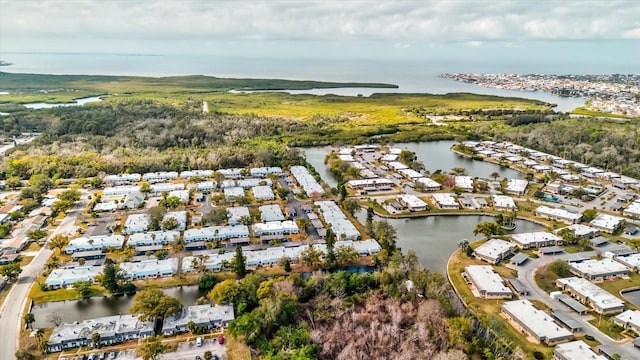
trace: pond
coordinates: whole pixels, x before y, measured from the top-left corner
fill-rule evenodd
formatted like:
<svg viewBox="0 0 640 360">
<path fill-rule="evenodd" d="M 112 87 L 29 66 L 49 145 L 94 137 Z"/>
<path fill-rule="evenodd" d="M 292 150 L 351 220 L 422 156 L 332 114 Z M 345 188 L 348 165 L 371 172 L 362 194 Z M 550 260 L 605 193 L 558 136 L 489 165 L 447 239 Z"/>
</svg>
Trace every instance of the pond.
<svg viewBox="0 0 640 360">
<path fill-rule="evenodd" d="M 432 142 L 422 142 L 404 143 L 394 144 L 395 147 L 412 151 L 416 153 L 417 159 L 423 163 L 428 171 L 433 172 L 440 170 L 447 172 L 454 168 L 458 167 L 465 168 L 468 172 L 469 176 L 476 177 L 489 178 L 490 173 L 497 172 L 501 178 L 505 177 L 510 178 L 525 179 L 525 174 L 510 168 L 506 168 L 496 164 L 467 158 L 454 153 L 450 149 L 455 141 L 434 141 Z M 305 152 L 306 159 L 318 172 L 324 181 L 332 187 L 337 187 L 337 181 L 324 162 L 325 157 L 330 153 L 331 147 L 309 147 L 301 149 Z"/>
<path fill-rule="evenodd" d="M 50 302 L 34 305 L 32 311 L 35 317 L 34 328 L 41 327 L 51 327 L 52 323 L 50 320 L 51 314 L 60 314 L 65 323 L 100 317 L 116 315 L 129 313 L 129 309 L 133 304 L 134 295 L 130 296 L 116 296 L 98 297 L 81 300 L 73 300 L 54 302 Z M 184 306 L 188 306 L 193 305 L 198 298 L 202 296 L 206 296 L 207 291 L 198 289 L 197 285 L 162 289 L 166 294 L 178 298 Z"/>
<path fill-rule="evenodd" d="M 384 219 L 376 217 L 376 220 L 386 220 L 397 230 L 397 244 L 405 253 L 411 249 L 415 252 L 422 266 L 434 271 L 445 273 L 447 260 L 458 247 L 458 243 L 465 239 L 471 241 L 480 239 L 482 235 L 474 236 L 473 231 L 478 223 L 486 221 L 494 221 L 494 217 L 482 215 L 449 215 L 445 216 L 434 216 L 418 218 L 394 219 Z M 543 230 L 544 226 L 525 220 L 516 220 L 516 228 L 512 233 L 523 233 Z M 366 220 L 366 211 L 360 211 L 357 215 L 358 220 L 364 224 Z"/>
<path fill-rule="evenodd" d="M 87 103 L 92 102 L 97 102 L 102 101 L 102 98 L 98 96 L 93 96 L 95 97 L 90 97 L 75 99 L 74 102 L 68 103 L 46 103 L 42 102 L 22 104 L 25 107 L 31 109 L 45 109 L 57 107 L 80 106 L 82 106 Z"/>
<path fill-rule="evenodd" d="M 640 307 L 640 288 L 632 290 L 631 290 L 624 292 L 622 292 L 623 297 L 627 300 L 635 305 Z"/>
</svg>

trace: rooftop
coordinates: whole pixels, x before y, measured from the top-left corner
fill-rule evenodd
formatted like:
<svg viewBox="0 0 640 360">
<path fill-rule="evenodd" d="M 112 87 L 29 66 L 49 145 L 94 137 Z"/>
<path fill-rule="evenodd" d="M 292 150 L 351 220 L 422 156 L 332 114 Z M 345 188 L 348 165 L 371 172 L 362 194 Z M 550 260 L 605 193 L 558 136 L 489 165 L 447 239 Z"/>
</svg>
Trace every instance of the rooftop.
<svg viewBox="0 0 640 360">
<path fill-rule="evenodd" d="M 602 309 L 620 307 L 624 307 L 624 302 L 618 298 L 584 278 L 576 277 L 571 277 L 569 278 L 562 278 L 557 280 L 558 283 L 571 287 L 573 291 L 579 294 L 583 297 L 587 299 L 596 306 Z"/>
<path fill-rule="evenodd" d="M 503 279 L 494 271 L 492 266 L 484 265 L 470 265 L 465 268 L 465 272 L 470 279 L 479 291 L 494 294 L 511 294 L 511 290 L 505 285 Z"/>
<path fill-rule="evenodd" d="M 599 260 L 587 260 L 582 262 L 576 263 L 570 263 L 571 268 L 572 268 L 581 274 L 587 274 L 593 276 L 612 274 L 624 273 L 628 272 L 627 267 L 618 262 L 611 259 L 606 258 Z"/>
<path fill-rule="evenodd" d="M 554 353 L 558 354 L 565 360 L 607 360 L 607 358 L 601 355 L 597 355 L 590 347 L 590 346 L 581 340 L 560 344 L 555 347 Z"/>
<path fill-rule="evenodd" d="M 556 324 L 548 314 L 541 310 L 536 309 L 530 301 L 526 300 L 518 300 L 514 301 L 505 302 L 502 306 L 512 317 L 516 319 L 538 338 L 551 340 L 564 338 L 572 336 L 571 332 Z"/>
<path fill-rule="evenodd" d="M 492 239 L 476 248 L 474 251 L 478 256 L 494 259 L 501 257 L 504 253 L 509 252 L 515 247 L 513 244 L 507 241 L 496 239 Z"/>
</svg>

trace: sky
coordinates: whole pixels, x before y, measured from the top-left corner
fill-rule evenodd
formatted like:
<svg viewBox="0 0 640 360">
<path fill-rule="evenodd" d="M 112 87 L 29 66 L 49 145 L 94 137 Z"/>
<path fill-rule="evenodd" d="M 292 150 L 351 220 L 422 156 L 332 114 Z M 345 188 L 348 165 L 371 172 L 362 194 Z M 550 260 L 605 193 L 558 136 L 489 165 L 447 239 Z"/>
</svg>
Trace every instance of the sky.
<svg viewBox="0 0 640 360">
<path fill-rule="evenodd" d="M 84 1 L 80 0 L 0 0 L 0 60 L 3 53 L 26 52 L 155 54 L 181 54 L 260 57 L 333 58 L 402 58 L 406 59 L 480 57 L 487 59 L 571 56 L 590 57 L 598 61 L 606 61 L 607 56 L 620 56 L 636 60 L 640 53 L 640 1 L 590 0 L 489 0 L 359 1 L 279 1 L 131 0 Z"/>
</svg>

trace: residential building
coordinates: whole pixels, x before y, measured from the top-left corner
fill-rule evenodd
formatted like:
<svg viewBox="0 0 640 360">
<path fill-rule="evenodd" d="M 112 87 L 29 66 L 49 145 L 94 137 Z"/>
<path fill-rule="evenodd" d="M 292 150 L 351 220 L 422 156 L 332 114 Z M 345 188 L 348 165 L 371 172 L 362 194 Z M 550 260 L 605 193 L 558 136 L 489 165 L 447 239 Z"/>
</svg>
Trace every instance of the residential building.
<svg viewBox="0 0 640 360">
<path fill-rule="evenodd" d="M 275 195 L 273 191 L 272 190 L 271 186 L 256 186 L 252 188 L 252 192 L 255 199 L 260 200 L 266 201 L 267 200 L 273 200 L 275 199 Z"/>
<path fill-rule="evenodd" d="M 441 184 L 427 177 L 421 177 L 415 180 L 415 181 L 423 186 L 425 190 L 430 191 L 436 191 L 441 189 Z"/>
<path fill-rule="evenodd" d="M 590 346 L 583 341 L 580 340 L 557 345 L 554 349 L 554 360 L 607 360 L 606 356 L 598 355 L 592 350 Z"/>
<path fill-rule="evenodd" d="M 527 190 L 528 185 L 528 181 L 527 180 L 519 179 L 509 179 L 506 186 L 505 191 L 510 194 L 517 195 L 525 195 Z"/>
<path fill-rule="evenodd" d="M 199 241 L 227 240 L 241 238 L 249 238 L 249 228 L 245 225 L 237 224 L 239 225 L 219 226 L 205 227 L 198 229 L 189 229 L 184 232 L 184 241 L 187 243 Z"/>
<path fill-rule="evenodd" d="M 573 334 L 556 323 L 553 318 L 543 311 L 535 308 L 532 303 L 527 300 L 506 301 L 502 306 L 501 311 L 516 329 L 525 333 L 539 342 L 550 346 L 573 339 Z"/>
<path fill-rule="evenodd" d="M 190 306 L 184 309 L 178 314 L 165 318 L 162 328 L 162 334 L 165 336 L 170 336 L 189 331 L 188 324 L 192 321 L 196 328 L 202 328 L 208 331 L 217 328 L 227 326 L 234 318 L 234 312 L 233 305 L 196 305 Z"/>
<path fill-rule="evenodd" d="M 473 191 L 474 186 L 473 185 L 473 179 L 469 176 L 455 176 L 454 179 L 455 183 L 455 187 L 462 189 L 464 191 L 470 192 Z"/>
<path fill-rule="evenodd" d="M 460 205 L 452 194 L 446 193 L 435 193 L 431 195 L 433 200 L 440 209 L 459 209 Z"/>
<path fill-rule="evenodd" d="M 169 192 L 168 197 L 175 197 L 179 199 L 182 203 L 188 203 L 190 199 L 190 191 L 188 190 L 174 190 Z"/>
<path fill-rule="evenodd" d="M 624 218 L 607 214 L 598 214 L 595 219 L 590 222 L 590 225 L 603 231 L 608 233 L 612 233 L 616 232 L 619 228 L 623 226 L 624 222 Z"/>
<path fill-rule="evenodd" d="M 576 236 L 582 238 L 592 238 L 596 237 L 600 235 L 600 230 L 586 225 L 580 224 L 573 224 L 563 229 L 567 229 L 573 231 Z M 558 234 L 562 229 L 558 229 L 553 232 Z"/>
<path fill-rule="evenodd" d="M 535 211 L 536 216 L 545 218 L 549 220 L 554 220 L 563 222 L 569 224 L 576 224 L 582 221 L 582 214 L 575 212 L 570 211 L 563 209 L 547 207 L 548 206 L 539 206 Z"/>
<path fill-rule="evenodd" d="M 100 345 L 107 346 L 121 343 L 128 340 L 141 339 L 154 335 L 153 322 L 143 322 L 138 319 L 138 315 L 116 315 L 106 317 L 84 320 L 81 322 L 65 323 L 55 327 L 47 343 L 49 353 L 77 347 L 88 346 L 92 344 L 92 336 L 95 332 L 100 334 Z"/>
<path fill-rule="evenodd" d="M 222 191 L 224 191 L 224 195 L 226 200 L 233 201 L 240 198 L 241 198 L 245 196 L 244 189 L 241 187 L 227 187 Z"/>
<path fill-rule="evenodd" d="M 128 280 L 134 280 L 164 277 L 169 277 L 176 273 L 178 265 L 176 258 L 168 258 L 163 260 L 155 259 L 136 262 L 124 262 L 120 264 L 120 269 L 124 272 L 125 276 Z"/>
<path fill-rule="evenodd" d="M 45 280 L 44 285 L 48 288 L 57 289 L 69 286 L 78 281 L 89 281 L 93 282 L 96 276 L 102 273 L 104 267 L 100 266 L 80 266 L 69 269 L 56 269 L 52 270 Z"/>
<path fill-rule="evenodd" d="M 369 192 L 381 191 L 385 191 L 392 190 L 394 184 L 392 180 L 376 178 L 378 179 L 367 179 L 351 180 L 346 183 L 351 188 L 355 190 L 359 190 Z"/>
<path fill-rule="evenodd" d="M 216 183 L 213 181 L 205 181 L 201 182 L 198 182 L 195 186 L 195 188 L 199 191 L 211 191 L 216 189 L 217 187 Z"/>
<path fill-rule="evenodd" d="M 510 196 L 497 195 L 493 195 L 492 199 L 494 208 L 496 210 L 517 210 L 517 206 L 513 199 L 514 198 L 508 197 Z"/>
<path fill-rule="evenodd" d="M 131 186 L 121 186 L 107 187 L 102 191 L 102 195 L 103 197 L 114 196 L 123 196 L 128 194 L 132 192 L 139 192 L 140 190 L 140 186 L 133 186 L 129 185 Z"/>
<path fill-rule="evenodd" d="M 149 191 L 150 196 L 159 196 L 163 194 L 164 193 L 169 193 L 173 191 L 182 190 L 184 189 L 184 184 L 182 183 L 156 183 L 158 184 L 154 184 L 150 185 L 150 193 Z"/>
<path fill-rule="evenodd" d="M 286 221 L 272 221 L 264 223 L 257 223 L 253 225 L 253 232 L 255 236 L 274 235 L 282 235 L 297 234 L 299 231 L 297 224 L 293 221 L 288 220 Z"/>
<path fill-rule="evenodd" d="M 127 183 L 136 182 L 140 181 L 141 177 L 141 175 L 136 173 L 132 174 L 128 174 L 112 175 L 107 175 L 101 180 L 105 183 L 115 184 L 118 183 L 122 184 Z"/>
<path fill-rule="evenodd" d="M 561 244 L 564 241 L 560 237 L 554 234 L 545 232 L 532 232 L 528 233 L 524 233 L 516 234 L 511 235 L 511 241 L 515 243 L 520 249 L 524 249 L 537 248 Z"/>
<path fill-rule="evenodd" d="M 281 221 L 286 219 L 279 205 L 275 204 L 269 205 L 263 205 L 259 207 L 259 209 L 261 216 L 261 221 L 266 222 Z"/>
<path fill-rule="evenodd" d="M 70 254 L 83 251 L 100 251 L 109 248 L 121 249 L 124 243 L 124 236 L 120 235 L 105 235 L 101 236 L 81 237 L 70 240 L 65 249 L 65 253 Z"/>
<path fill-rule="evenodd" d="M 490 263 L 495 264 L 508 257 L 515 251 L 516 245 L 506 241 L 497 239 L 490 239 L 490 240 L 476 248 L 474 251 L 474 256 L 483 260 Z"/>
<path fill-rule="evenodd" d="M 491 266 L 479 265 L 470 265 L 465 268 L 464 273 L 466 278 L 473 286 L 472 291 L 476 297 L 481 297 L 487 299 L 498 299 L 511 298 L 513 294 L 511 290 L 506 286 L 500 275 L 495 272 Z"/>
<path fill-rule="evenodd" d="M 632 203 L 623 211 L 623 215 L 628 217 L 635 218 L 640 218 L 640 201 L 636 201 Z"/>
<path fill-rule="evenodd" d="M 625 329 L 630 329 L 634 331 L 638 335 L 640 335 L 640 310 L 627 310 L 622 313 L 614 317 L 613 322 Z"/>
<path fill-rule="evenodd" d="M 243 169 L 239 168 L 233 168 L 229 169 L 221 169 L 217 171 L 219 173 L 225 176 L 225 178 L 230 179 L 237 179 L 241 177 L 242 175 Z"/>
<path fill-rule="evenodd" d="M 167 231 L 155 231 L 140 233 L 131 234 L 128 239 L 126 245 L 129 247 L 147 246 L 158 245 L 167 245 L 173 242 L 178 238 L 180 238 L 180 232 L 173 230 L 169 230 Z"/>
<path fill-rule="evenodd" d="M 194 177 L 207 178 L 212 176 L 214 172 L 213 170 L 187 170 L 189 171 L 184 171 L 180 172 L 179 177 L 182 179 L 189 179 Z"/>
<path fill-rule="evenodd" d="M 612 259 L 605 258 L 601 260 L 588 260 L 577 263 L 570 263 L 571 272 L 588 280 L 595 282 L 600 282 L 606 280 L 615 279 L 628 276 L 628 270 L 626 266 Z"/>
<path fill-rule="evenodd" d="M 320 214 L 331 227 L 338 240 L 354 240 L 360 238 L 360 233 L 354 225 L 349 220 L 335 202 L 331 201 L 318 201 L 314 203 L 319 209 Z"/>
<path fill-rule="evenodd" d="M 397 172 L 406 178 L 411 180 L 415 180 L 424 177 L 424 175 L 412 169 L 402 169 Z"/>
<path fill-rule="evenodd" d="M 272 180 L 267 178 L 268 179 L 256 178 L 250 178 L 248 179 L 242 179 L 237 181 L 237 186 L 241 187 L 244 189 L 252 188 L 258 186 L 266 186 L 271 187 L 273 184 Z"/>
<path fill-rule="evenodd" d="M 125 196 L 119 207 L 122 208 L 132 209 L 136 208 L 141 204 L 143 203 L 145 199 L 145 195 L 142 193 L 138 191 L 133 191 L 126 195 Z"/>
<path fill-rule="evenodd" d="M 428 204 L 414 195 L 405 194 L 398 197 L 398 201 L 404 206 L 408 209 L 413 212 L 418 211 L 426 211 L 428 208 Z"/>
<path fill-rule="evenodd" d="M 179 175 L 177 172 L 172 171 L 170 172 L 163 172 L 147 173 L 143 174 L 142 178 L 144 181 L 148 181 L 152 182 L 157 181 L 164 181 L 177 179 Z"/>
<path fill-rule="evenodd" d="M 241 224 L 241 220 L 246 219 L 252 219 L 248 208 L 243 206 L 239 207 L 231 207 L 227 208 L 228 220 L 228 225 L 237 225 Z"/>
<path fill-rule="evenodd" d="M 321 196 L 325 194 L 324 190 L 322 187 L 308 171 L 305 166 L 292 166 L 290 169 L 291 174 L 292 174 L 303 189 L 308 197 Z"/>
<path fill-rule="evenodd" d="M 185 211 L 174 211 L 172 212 L 168 212 L 164 214 L 163 218 L 163 222 L 166 222 L 168 219 L 173 218 L 177 221 L 178 227 L 172 230 L 184 231 L 186 229 L 187 225 L 187 212 Z"/>
<path fill-rule="evenodd" d="M 561 278 L 556 281 L 556 286 L 560 288 L 561 290 L 566 291 L 573 297 L 582 303 L 591 307 L 596 313 L 603 314 L 617 313 L 623 311 L 625 305 L 623 301 L 589 281 L 583 278 L 577 277 L 571 277 L 569 278 Z"/>
<path fill-rule="evenodd" d="M 640 254 L 636 253 L 632 254 L 631 254 L 619 256 L 614 257 L 613 259 L 621 264 L 625 266 L 630 270 L 628 271 L 639 271 L 640 269 Z"/>
</svg>

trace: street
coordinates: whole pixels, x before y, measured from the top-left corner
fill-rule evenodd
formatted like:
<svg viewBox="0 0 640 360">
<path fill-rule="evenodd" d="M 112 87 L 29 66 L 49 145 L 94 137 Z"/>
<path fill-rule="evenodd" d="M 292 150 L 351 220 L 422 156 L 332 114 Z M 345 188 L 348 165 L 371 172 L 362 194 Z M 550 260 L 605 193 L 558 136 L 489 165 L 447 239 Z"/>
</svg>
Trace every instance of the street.
<svg viewBox="0 0 640 360">
<path fill-rule="evenodd" d="M 17 350 L 19 329 L 23 315 L 23 310 L 26 304 L 30 287 L 43 269 L 45 264 L 53 252 L 44 245 L 33 259 L 30 264 L 24 267 L 22 272 L 14 285 L 9 292 L 0 311 L 0 335 L 0 348 L 4 357 L 9 353 L 11 357 Z M 58 234 L 75 234 L 75 224 L 77 216 L 84 210 L 88 203 L 85 194 L 75 207 L 70 211 L 57 229 L 50 235 L 49 239 Z"/>
</svg>

